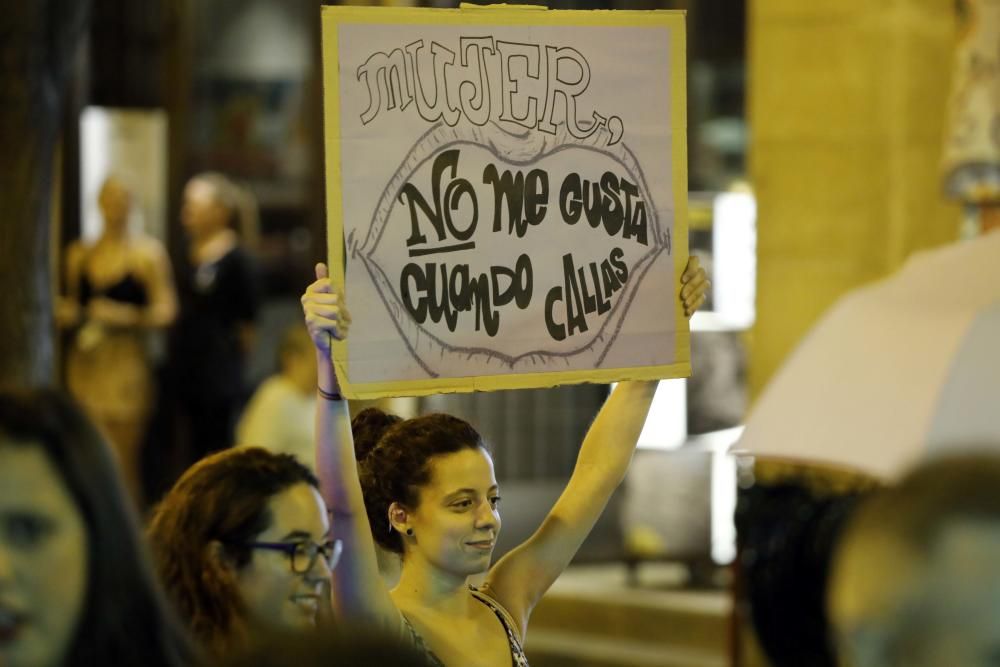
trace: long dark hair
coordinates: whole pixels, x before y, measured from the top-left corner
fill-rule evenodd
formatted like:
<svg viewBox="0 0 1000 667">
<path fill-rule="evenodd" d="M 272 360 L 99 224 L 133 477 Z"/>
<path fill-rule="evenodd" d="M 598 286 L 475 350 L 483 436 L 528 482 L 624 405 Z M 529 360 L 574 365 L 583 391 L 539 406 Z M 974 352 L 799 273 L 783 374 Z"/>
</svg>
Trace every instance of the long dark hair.
<svg viewBox="0 0 1000 667">
<path fill-rule="evenodd" d="M 89 566 L 86 601 L 71 644 L 65 654 L 69 665 L 141 665 L 171 667 L 191 664 L 196 658 L 193 646 L 167 604 L 150 566 L 137 518 L 120 479 L 109 446 L 72 400 L 56 389 L 0 390 L 0 431 L 8 437 L 0 441 L 0 446 L 41 447 L 64 484 L 82 516 L 88 534 Z"/>
<path fill-rule="evenodd" d="M 247 610 L 232 571 L 211 554 L 212 541 L 220 543 L 229 562 L 241 569 L 251 558 L 250 549 L 244 545 L 268 528 L 272 519 L 267 507 L 271 498 L 296 484 L 305 483 L 318 489 L 318 482 L 311 471 L 291 456 L 272 453 L 262 448 L 249 447 L 228 450 L 206 457 L 187 470 L 155 509 L 149 528 L 155 563 L 168 594 L 196 637 L 214 654 L 219 655 L 246 641 Z"/>
<path fill-rule="evenodd" d="M 765 472 L 779 464 L 765 459 L 757 461 L 757 472 L 765 471 L 752 486 L 740 489 L 735 516 L 739 556 L 736 564 L 738 573 L 737 597 L 740 608 L 747 608 L 761 647 L 774 667 L 833 667 L 838 664 L 827 616 L 826 594 L 834 550 L 850 517 L 856 509 L 876 488 L 877 481 L 861 474 L 805 464 L 790 466 L 785 474 L 770 480 Z"/>
<path fill-rule="evenodd" d="M 469 449 L 481 448 L 488 451 L 479 433 L 467 422 L 451 415 L 436 413 L 404 420 L 375 408 L 367 408 L 359 413 L 352 421 L 356 457 L 366 509 L 374 539 L 384 548 L 398 554 L 404 553 L 402 537 L 388 525 L 388 510 L 393 501 L 412 508 L 418 504 L 420 488 L 430 480 L 430 458 Z"/>
</svg>

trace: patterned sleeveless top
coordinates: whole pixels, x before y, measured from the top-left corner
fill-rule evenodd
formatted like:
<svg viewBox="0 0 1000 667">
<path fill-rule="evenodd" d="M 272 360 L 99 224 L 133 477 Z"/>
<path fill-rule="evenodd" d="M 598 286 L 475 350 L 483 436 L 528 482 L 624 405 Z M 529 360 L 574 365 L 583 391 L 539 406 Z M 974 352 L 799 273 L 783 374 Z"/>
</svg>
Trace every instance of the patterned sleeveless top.
<svg viewBox="0 0 1000 667">
<path fill-rule="evenodd" d="M 511 667 L 530 667 L 514 628 L 515 624 L 509 614 L 496 600 L 470 585 L 470 590 L 473 596 L 489 608 L 497 616 L 507 635 L 512 657 Z M 420 635 L 405 616 L 401 614 L 406 631 L 416 649 L 424 654 L 431 667 L 447 667 L 442 662 L 425 643 Z"/>
</svg>

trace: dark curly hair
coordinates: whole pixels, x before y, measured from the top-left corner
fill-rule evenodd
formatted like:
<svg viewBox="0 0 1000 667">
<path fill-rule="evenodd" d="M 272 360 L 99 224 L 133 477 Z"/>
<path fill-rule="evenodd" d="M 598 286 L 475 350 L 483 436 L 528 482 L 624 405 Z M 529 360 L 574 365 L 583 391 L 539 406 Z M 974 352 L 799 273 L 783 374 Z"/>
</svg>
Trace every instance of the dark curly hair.
<svg viewBox="0 0 1000 667">
<path fill-rule="evenodd" d="M 88 537 L 88 558 L 89 568 L 86 599 L 71 645 L 65 650 L 65 665 L 142 665 L 152 667 L 180 667 L 196 661 L 196 649 L 164 596 L 149 560 L 140 525 L 118 473 L 111 449 L 77 404 L 61 390 L 50 388 L 28 390 L 4 388 L 0 390 L 0 447 L 39 447 L 67 489 L 83 519 Z"/>
<path fill-rule="evenodd" d="M 388 550 L 399 554 L 403 554 L 403 542 L 400 534 L 391 528 L 388 521 L 389 508 L 393 501 L 412 508 L 418 504 L 420 488 L 430 481 L 430 461 L 432 457 L 477 448 L 488 451 L 480 434 L 467 422 L 451 415 L 436 413 L 404 420 L 375 408 L 367 408 L 358 414 L 352 421 L 359 475 L 367 513 L 373 536 L 378 544 Z"/>
<path fill-rule="evenodd" d="M 221 655 L 246 639 L 240 636 L 246 629 L 246 608 L 232 573 L 210 556 L 210 545 L 214 541 L 221 543 L 229 560 L 240 569 L 251 560 L 250 549 L 241 545 L 251 541 L 269 526 L 272 519 L 267 507 L 271 498 L 302 482 L 318 489 L 318 481 L 311 471 L 290 455 L 273 453 L 257 446 L 227 450 L 202 459 L 186 471 L 155 509 L 148 531 L 157 568 L 169 596 L 197 639 L 214 655 Z"/>
</svg>

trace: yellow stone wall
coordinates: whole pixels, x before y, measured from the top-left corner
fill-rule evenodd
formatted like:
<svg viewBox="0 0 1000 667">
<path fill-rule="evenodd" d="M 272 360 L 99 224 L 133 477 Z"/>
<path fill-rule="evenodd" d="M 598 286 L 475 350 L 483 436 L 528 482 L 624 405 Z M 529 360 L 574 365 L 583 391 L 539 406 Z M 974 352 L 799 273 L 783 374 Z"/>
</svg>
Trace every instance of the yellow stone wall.
<svg viewBox="0 0 1000 667">
<path fill-rule="evenodd" d="M 953 0 L 751 0 L 748 14 L 749 70 L 750 175 L 758 198 L 758 254 L 757 323 L 750 336 L 750 392 L 754 398 L 819 315 L 848 289 L 884 276 L 898 267 L 912 251 L 958 238 L 960 209 L 943 198 L 940 159 L 957 18 Z"/>
</svg>

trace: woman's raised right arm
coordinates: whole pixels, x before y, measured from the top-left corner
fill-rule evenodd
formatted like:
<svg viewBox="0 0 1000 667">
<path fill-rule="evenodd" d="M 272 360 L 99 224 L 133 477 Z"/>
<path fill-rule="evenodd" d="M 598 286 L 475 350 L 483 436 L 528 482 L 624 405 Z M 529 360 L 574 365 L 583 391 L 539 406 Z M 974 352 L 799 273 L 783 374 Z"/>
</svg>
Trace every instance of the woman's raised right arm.
<svg viewBox="0 0 1000 667">
<path fill-rule="evenodd" d="M 333 604 L 338 617 L 350 622 L 376 623 L 384 630 L 393 633 L 400 630 L 400 616 L 379 573 L 375 545 L 367 515 L 358 474 L 347 401 L 331 397 L 339 396 L 340 387 L 332 361 L 331 339 L 345 340 L 351 318 L 344 304 L 343 294 L 332 287 L 324 263 L 316 266 L 316 281 L 309 286 L 302 298 L 306 322 L 317 352 L 319 397 L 316 415 L 316 466 L 322 495 L 330 513 L 332 534 L 343 541 L 343 551 L 339 562 L 332 574 Z"/>
</svg>

